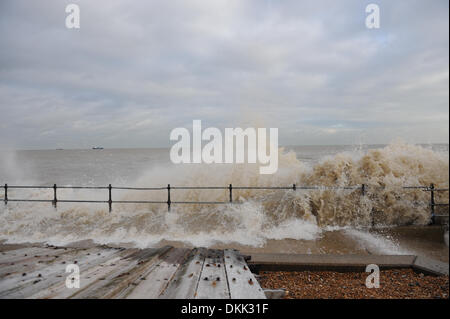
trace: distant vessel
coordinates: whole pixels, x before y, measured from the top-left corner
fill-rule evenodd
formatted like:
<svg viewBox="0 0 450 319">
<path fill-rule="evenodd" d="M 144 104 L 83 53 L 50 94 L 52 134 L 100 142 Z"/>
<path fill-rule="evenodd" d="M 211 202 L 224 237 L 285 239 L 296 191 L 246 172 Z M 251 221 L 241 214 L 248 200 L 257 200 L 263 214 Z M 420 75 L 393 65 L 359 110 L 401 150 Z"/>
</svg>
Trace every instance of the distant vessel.
<svg viewBox="0 0 450 319">
<path fill-rule="evenodd" d="M 94 147 L 91 149 L 96 150 L 102 150 L 105 148 L 101 147 Z"/>
</svg>

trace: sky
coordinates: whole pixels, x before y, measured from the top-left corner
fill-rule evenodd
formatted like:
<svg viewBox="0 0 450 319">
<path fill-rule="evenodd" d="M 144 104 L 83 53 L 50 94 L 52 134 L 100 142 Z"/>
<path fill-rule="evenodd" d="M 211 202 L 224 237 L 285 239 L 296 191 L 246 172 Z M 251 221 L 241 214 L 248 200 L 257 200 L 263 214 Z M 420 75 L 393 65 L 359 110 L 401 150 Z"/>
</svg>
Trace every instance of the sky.
<svg viewBox="0 0 450 319">
<path fill-rule="evenodd" d="M 192 120 L 201 120 L 203 127 L 277 127 L 280 145 L 385 144 L 400 139 L 412 143 L 449 143 L 449 0 L 398 0 L 394 1 L 332 0 L 173 0 L 169 1 L 77 0 L 0 0 L 0 148 L 35 149 L 109 147 L 168 147 L 170 130 L 179 127 L 192 128 Z M 66 29 L 66 6 L 72 2 L 80 6 L 80 29 Z M 380 29 L 367 29 L 365 8 L 370 2 L 380 6 Z"/>
</svg>

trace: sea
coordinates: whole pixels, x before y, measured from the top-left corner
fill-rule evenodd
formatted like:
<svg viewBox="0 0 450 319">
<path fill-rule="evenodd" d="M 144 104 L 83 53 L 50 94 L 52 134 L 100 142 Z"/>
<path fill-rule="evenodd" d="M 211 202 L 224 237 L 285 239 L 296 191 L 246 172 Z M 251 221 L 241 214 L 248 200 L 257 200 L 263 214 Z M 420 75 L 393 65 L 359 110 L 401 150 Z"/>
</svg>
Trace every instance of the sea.
<svg viewBox="0 0 450 319">
<path fill-rule="evenodd" d="M 78 202 L 59 202 L 56 208 L 47 202 L 16 202 L 0 203 L 0 242 L 7 243 L 41 242 L 57 245 L 64 245 L 84 241 L 100 244 L 145 248 L 169 245 L 190 247 L 195 246 L 224 248 L 232 247 L 248 253 L 361 254 L 423 254 L 448 262 L 448 247 L 444 241 L 445 229 L 431 225 L 430 193 L 421 188 L 403 188 L 434 185 L 438 188 L 449 188 L 449 144 L 414 145 L 399 141 L 385 145 L 286 146 L 279 149 L 279 169 L 274 175 L 261 175 L 257 164 L 173 164 L 169 157 L 169 148 L 128 149 L 0 150 L 0 185 L 19 186 L 88 186 L 94 188 L 85 189 L 57 188 L 58 200 L 103 201 L 102 203 Z M 8 188 L 8 199 L 53 200 L 53 189 L 33 188 Z M 193 189 L 188 187 L 227 187 L 231 184 L 235 187 L 290 187 L 296 184 L 296 189 L 233 189 L 233 202 L 229 204 L 229 190 L 220 188 L 206 189 Z M 113 187 L 112 196 L 113 201 L 133 201 L 141 203 L 114 203 L 110 213 L 107 201 L 109 194 L 106 188 L 110 183 Z M 146 201 L 167 201 L 167 184 L 171 184 L 171 210 L 166 203 L 142 203 Z M 448 203 L 448 192 L 436 192 L 436 202 Z M 448 206 L 438 207 L 436 213 L 448 215 Z M 4 187 L 0 191 L 0 201 L 4 201 Z M 198 204 L 194 202 L 220 202 L 220 204 Z M 365 192 L 361 191 L 361 184 L 366 185 Z"/>
</svg>

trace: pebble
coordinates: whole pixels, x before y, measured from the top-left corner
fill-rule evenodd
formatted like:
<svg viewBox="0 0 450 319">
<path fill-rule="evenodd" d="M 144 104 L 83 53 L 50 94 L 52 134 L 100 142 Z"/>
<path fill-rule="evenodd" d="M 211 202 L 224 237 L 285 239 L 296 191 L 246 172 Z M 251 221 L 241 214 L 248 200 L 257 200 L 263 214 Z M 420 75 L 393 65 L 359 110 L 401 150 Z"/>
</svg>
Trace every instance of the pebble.
<svg viewBox="0 0 450 319">
<path fill-rule="evenodd" d="M 300 299 L 304 298 L 311 299 L 340 299 L 344 298 L 353 299 L 379 299 L 392 298 L 397 299 L 412 298 L 416 299 L 449 298 L 449 276 L 427 276 L 423 274 L 417 274 L 411 269 L 396 269 L 395 271 L 391 270 L 382 270 L 380 274 L 380 288 L 368 289 L 365 284 L 367 275 L 364 273 L 342 273 L 330 271 L 277 272 L 265 271 L 258 281 L 263 289 L 285 289 L 291 292 L 284 297 L 290 299 Z"/>
</svg>

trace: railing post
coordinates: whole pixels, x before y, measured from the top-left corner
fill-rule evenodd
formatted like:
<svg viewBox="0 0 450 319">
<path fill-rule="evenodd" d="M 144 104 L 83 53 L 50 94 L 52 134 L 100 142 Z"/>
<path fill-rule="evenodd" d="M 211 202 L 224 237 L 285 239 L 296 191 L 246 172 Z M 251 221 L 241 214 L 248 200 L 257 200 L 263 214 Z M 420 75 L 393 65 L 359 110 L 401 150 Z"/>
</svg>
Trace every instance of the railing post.
<svg viewBox="0 0 450 319">
<path fill-rule="evenodd" d="M 108 202 L 109 206 L 109 211 L 111 214 L 112 210 L 112 186 L 110 183 L 108 187 L 109 193 L 109 198 Z"/>
<path fill-rule="evenodd" d="M 53 187 L 54 192 L 53 207 L 56 208 L 57 208 L 57 186 L 55 183 Z"/>
<path fill-rule="evenodd" d="M 363 184 L 361 186 L 361 195 L 364 196 L 366 195 L 366 186 L 367 185 Z"/>
<path fill-rule="evenodd" d="M 229 184 L 229 200 L 231 204 L 233 202 L 232 191 L 232 184 Z"/>
<path fill-rule="evenodd" d="M 434 191 L 435 187 L 434 184 L 431 184 L 430 187 L 430 193 L 431 199 L 430 197 L 431 213 L 431 223 L 434 224 L 435 222 L 435 204 Z"/>
<path fill-rule="evenodd" d="M 168 193 L 168 199 L 167 201 L 168 209 L 169 213 L 171 209 L 171 205 L 170 190 L 170 185 L 169 183 L 167 187 Z"/>
<path fill-rule="evenodd" d="M 293 184 L 293 190 L 296 191 L 296 184 Z"/>
<path fill-rule="evenodd" d="M 4 189 L 4 201 L 5 205 L 7 205 L 8 199 L 8 186 L 9 185 L 5 184 Z"/>
</svg>

